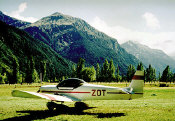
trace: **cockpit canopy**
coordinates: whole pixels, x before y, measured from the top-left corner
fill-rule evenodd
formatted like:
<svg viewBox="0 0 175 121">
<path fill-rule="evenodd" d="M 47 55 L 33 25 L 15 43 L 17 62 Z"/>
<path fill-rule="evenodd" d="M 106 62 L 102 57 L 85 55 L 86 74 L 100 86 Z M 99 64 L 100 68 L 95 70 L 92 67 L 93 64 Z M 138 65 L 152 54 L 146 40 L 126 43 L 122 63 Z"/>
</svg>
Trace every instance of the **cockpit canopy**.
<svg viewBox="0 0 175 121">
<path fill-rule="evenodd" d="M 69 87 L 76 88 L 82 85 L 84 84 L 82 83 L 86 83 L 84 80 L 76 78 L 69 78 L 71 79 L 67 79 L 60 82 L 57 86 L 57 88 L 62 87 Z"/>
</svg>

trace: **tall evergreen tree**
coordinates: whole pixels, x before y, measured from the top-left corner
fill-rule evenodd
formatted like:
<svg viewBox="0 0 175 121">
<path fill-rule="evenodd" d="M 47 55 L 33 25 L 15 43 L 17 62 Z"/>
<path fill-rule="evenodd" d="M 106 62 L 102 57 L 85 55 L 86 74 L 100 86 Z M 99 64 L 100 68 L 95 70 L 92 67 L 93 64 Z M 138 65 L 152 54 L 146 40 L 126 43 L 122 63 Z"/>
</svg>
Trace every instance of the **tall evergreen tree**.
<svg viewBox="0 0 175 121">
<path fill-rule="evenodd" d="M 175 83 L 175 73 L 174 73 L 172 78 L 172 82 Z"/>
<path fill-rule="evenodd" d="M 115 67 L 113 63 L 113 59 L 111 59 L 109 63 L 109 70 L 108 74 L 109 72 L 108 76 L 110 76 L 108 78 L 110 82 L 114 80 L 115 80 Z"/>
<path fill-rule="evenodd" d="M 42 64 L 41 68 L 42 66 L 41 70 L 42 76 L 42 81 L 46 81 L 46 65 L 47 61 L 43 61 L 41 62 Z"/>
<path fill-rule="evenodd" d="M 30 56 L 28 62 L 26 74 L 26 80 L 25 78 L 26 83 L 40 82 L 39 81 L 39 79 L 38 81 L 39 77 L 38 74 L 35 68 L 35 63 L 33 57 L 34 56 Z"/>
<path fill-rule="evenodd" d="M 150 82 L 155 81 L 156 77 L 156 73 L 154 68 L 152 68 L 151 63 L 147 69 L 146 68 L 145 76 L 145 80 L 150 83 Z"/>
<path fill-rule="evenodd" d="M 8 81 L 12 84 L 14 84 L 18 82 L 19 78 L 19 66 L 17 58 L 14 57 L 13 60 L 13 67 L 12 78 Z"/>
<path fill-rule="evenodd" d="M 137 70 L 139 70 L 143 71 L 144 69 L 143 63 L 141 62 L 140 62 L 137 67 Z"/>
<path fill-rule="evenodd" d="M 78 78 L 82 78 L 81 74 L 83 70 L 85 67 L 85 60 L 81 58 L 80 58 L 78 63 L 77 66 L 76 70 L 76 74 Z"/>
<path fill-rule="evenodd" d="M 169 65 L 168 65 L 163 72 L 161 78 L 161 82 L 166 82 L 167 83 L 169 81 L 170 77 L 170 70 Z"/>
<path fill-rule="evenodd" d="M 161 75 L 159 71 L 158 80 L 159 82 L 161 79 Z"/>
<path fill-rule="evenodd" d="M 31 58 L 30 56 L 29 59 L 28 59 L 26 67 L 27 67 L 26 72 L 25 82 L 27 83 L 31 83 L 32 77 L 32 71 L 30 65 L 31 61 L 30 57 Z"/>
<path fill-rule="evenodd" d="M 116 80 L 117 82 L 121 81 L 121 78 L 118 65 L 117 66 L 117 67 Z"/>
<path fill-rule="evenodd" d="M 135 67 L 131 64 L 128 66 L 127 77 L 127 81 L 130 82 L 131 81 L 133 76 L 134 76 L 135 71 Z"/>
<path fill-rule="evenodd" d="M 153 80 L 155 83 L 156 79 L 156 71 L 154 67 L 153 69 Z"/>
<path fill-rule="evenodd" d="M 106 82 L 110 79 L 108 78 L 109 76 L 109 64 L 107 59 L 105 59 L 105 63 L 104 61 L 103 66 L 101 70 L 101 79 L 102 81 L 106 81 Z"/>
<path fill-rule="evenodd" d="M 100 67 L 98 63 L 97 62 L 96 73 L 96 81 L 100 81 Z"/>
</svg>

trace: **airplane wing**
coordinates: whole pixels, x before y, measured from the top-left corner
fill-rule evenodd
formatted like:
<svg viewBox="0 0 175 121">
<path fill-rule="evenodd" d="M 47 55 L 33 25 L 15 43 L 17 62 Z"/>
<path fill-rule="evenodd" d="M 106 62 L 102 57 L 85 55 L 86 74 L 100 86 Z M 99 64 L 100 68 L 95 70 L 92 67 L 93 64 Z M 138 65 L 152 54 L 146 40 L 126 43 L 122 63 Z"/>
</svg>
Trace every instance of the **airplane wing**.
<svg viewBox="0 0 175 121">
<path fill-rule="evenodd" d="M 81 100 L 71 97 L 70 97 L 59 95 L 48 94 L 42 93 L 31 92 L 27 91 L 13 90 L 12 92 L 12 96 L 17 97 L 32 98 L 36 98 L 41 99 L 42 98 L 53 101 L 61 101 L 62 102 L 63 101 L 68 102 L 79 101 Z"/>
</svg>

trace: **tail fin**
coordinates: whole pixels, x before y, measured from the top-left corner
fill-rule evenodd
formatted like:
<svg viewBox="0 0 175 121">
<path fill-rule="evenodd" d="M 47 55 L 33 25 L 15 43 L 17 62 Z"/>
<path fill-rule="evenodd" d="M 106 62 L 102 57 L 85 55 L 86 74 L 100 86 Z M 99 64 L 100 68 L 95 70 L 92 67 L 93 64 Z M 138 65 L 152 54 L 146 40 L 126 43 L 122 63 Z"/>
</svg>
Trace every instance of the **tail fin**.
<svg viewBox="0 0 175 121">
<path fill-rule="evenodd" d="M 134 75 L 132 79 L 131 84 L 128 86 L 132 89 L 132 93 L 133 92 L 136 94 L 143 94 L 144 80 L 144 71 L 139 71 L 137 70 Z"/>
</svg>

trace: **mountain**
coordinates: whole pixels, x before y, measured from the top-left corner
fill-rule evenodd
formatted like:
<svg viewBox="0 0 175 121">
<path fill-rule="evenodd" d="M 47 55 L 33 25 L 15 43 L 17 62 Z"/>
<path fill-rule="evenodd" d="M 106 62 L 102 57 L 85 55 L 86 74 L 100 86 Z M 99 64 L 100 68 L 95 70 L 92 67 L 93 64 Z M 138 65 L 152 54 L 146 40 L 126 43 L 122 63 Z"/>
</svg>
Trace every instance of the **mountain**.
<svg viewBox="0 0 175 121">
<path fill-rule="evenodd" d="M 47 77 L 52 78 L 57 76 L 57 77 L 65 75 L 69 75 L 71 71 L 72 62 L 69 61 L 65 59 L 59 55 L 50 47 L 44 43 L 39 40 L 35 39 L 30 35 L 24 31 L 23 31 L 12 26 L 10 26 L 1 21 L 0 22 L 0 27 L 1 25 L 0 34 L 0 64 L 1 70 L 3 67 L 6 71 L 8 70 L 12 70 L 13 66 L 13 61 L 12 63 L 13 58 L 16 58 L 20 66 L 20 72 L 25 73 L 27 68 L 29 58 L 33 57 L 35 64 L 36 70 L 40 73 L 43 66 L 42 62 L 46 60 L 47 67 L 46 65 L 47 73 Z"/>
<path fill-rule="evenodd" d="M 80 57 L 84 58 L 85 59 L 87 64 L 96 66 L 97 62 L 98 63 L 102 64 L 106 58 L 107 60 L 113 59 L 115 65 L 119 65 L 120 70 L 122 73 L 126 73 L 128 65 L 132 63 L 135 67 L 138 63 L 138 59 L 136 59 L 133 55 L 129 54 L 122 48 L 121 48 L 116 39 L 112 38 L 101 32 L 95 29 L 82 19 L 73 17 L 59 13 L 55 13 L 51 15 L 46 17 L 45 17 L 38 21 L 34 23 L 22 27 L 20 28 L 24 30 L 33 36 L 33 37 L 38 39 L 42 41 L 51 47 L 58 53 L 64 57 L 76 63 L 77 63 Z"/>
<path fill-rule="evenodd" d="M 170 57 L 163 52 L 163 51 L 155 49 L 152 49 L 145 45 L 143 45 L 137 42 L 129 41 L 127 42 L 122 44 L 121 46 L 129 53 L 133 55 L 141 61 L 147 66 L 150 64 L 154 67 L 156 68 L 157 73 L 160 72 L 162 72 L 168 64 L 171 68 L 174 68 L 175 66 L 175 61 Z"/>
<path fill-rule="evenodd" d="M 4 22 L 9 25 L 14 26 L 19 28 L 20 27 L 31 24 L 31 23 L 19 20 L 11 17 L 4 14 L 0 11 L 0 20 Z"/>
<path fill-rule="evenodd" d="M 175 56 L 173 55 L 171 55 L 171 59 L 172 57 L 175 61 Z"/>
</svg>

